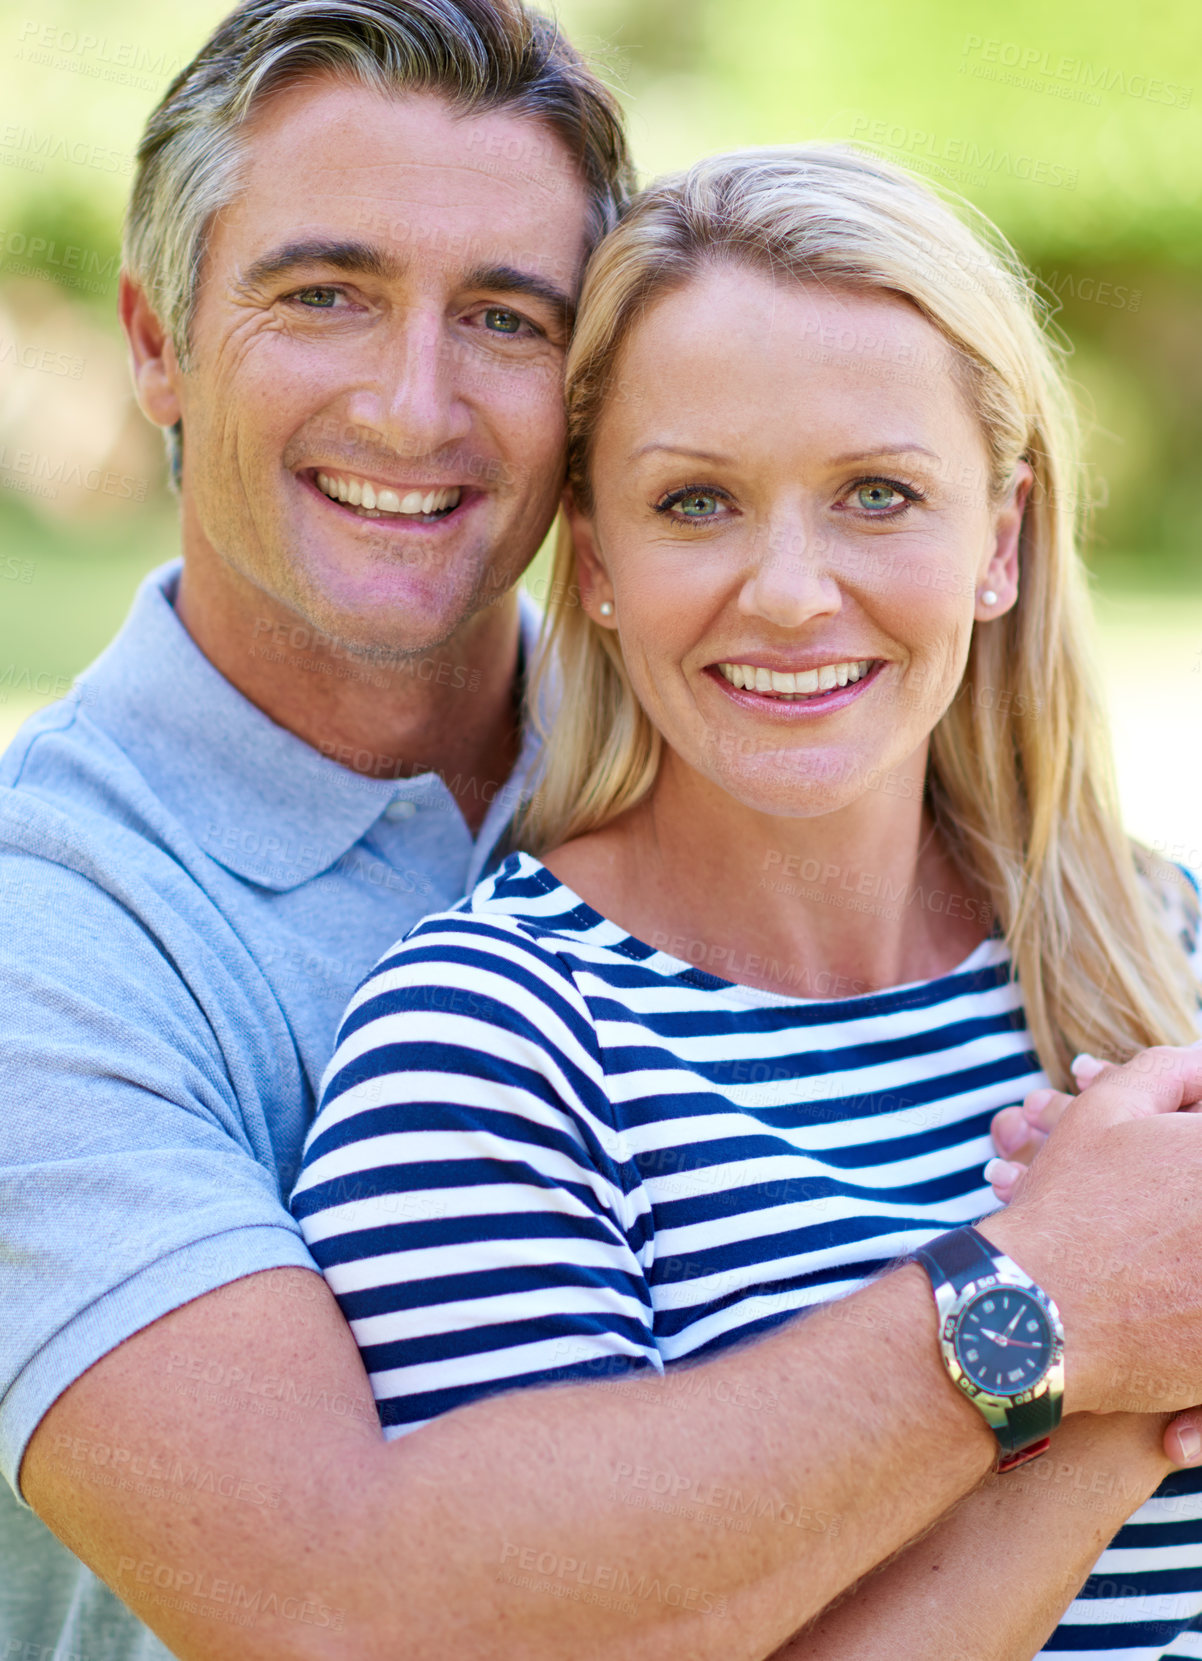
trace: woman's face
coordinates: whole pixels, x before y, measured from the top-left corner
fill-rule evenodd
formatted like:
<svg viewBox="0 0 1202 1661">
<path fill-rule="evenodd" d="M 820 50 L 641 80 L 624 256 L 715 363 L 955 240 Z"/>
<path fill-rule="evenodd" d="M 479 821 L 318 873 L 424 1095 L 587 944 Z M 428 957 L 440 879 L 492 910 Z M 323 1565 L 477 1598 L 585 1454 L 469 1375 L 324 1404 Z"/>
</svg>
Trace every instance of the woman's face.
<svg viewBox="0 0 1202 1661">
<path fill-rule="evenodd" d="M 896 297 L 830 290 L 724 263 L 652 305 L 627 339 L 592 448 L 593 514 L 573 516 L 586 606 L 601 626 L 616 627 L 636 695 L 677 757 L 759 812 L 805 816 L 834 811 L 873 789 L 888 798 L 893 780 L 921 778 L 927 738 L 961 683 L 974 622 L 999 617 L 1015 602 L 1020 511 L 1032 475 L 1024 465 L 1001 507 L 990 499 L 985 439 L 961 387 L 953 350 L 912 305 Z"/>
</svg>

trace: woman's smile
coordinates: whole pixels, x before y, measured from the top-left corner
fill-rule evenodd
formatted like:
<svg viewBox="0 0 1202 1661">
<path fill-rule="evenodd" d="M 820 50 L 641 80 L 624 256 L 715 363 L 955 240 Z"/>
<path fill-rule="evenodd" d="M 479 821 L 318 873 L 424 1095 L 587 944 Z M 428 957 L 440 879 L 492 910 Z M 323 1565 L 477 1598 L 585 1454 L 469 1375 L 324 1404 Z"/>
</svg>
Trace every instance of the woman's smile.
<svg viewBox="0 0 1202 1661">
<path fill-rule="evenodd" d="M 722 662 L 709 666 L 703 673 L 725 696 L 742 708 L 772 719 L 810 719 L 842 709 L 866 694 L 886 665 L 883 659 L 824 660 L 820 665 L 790 672 L 770 667 L 761 662 Z"/>
</svg>

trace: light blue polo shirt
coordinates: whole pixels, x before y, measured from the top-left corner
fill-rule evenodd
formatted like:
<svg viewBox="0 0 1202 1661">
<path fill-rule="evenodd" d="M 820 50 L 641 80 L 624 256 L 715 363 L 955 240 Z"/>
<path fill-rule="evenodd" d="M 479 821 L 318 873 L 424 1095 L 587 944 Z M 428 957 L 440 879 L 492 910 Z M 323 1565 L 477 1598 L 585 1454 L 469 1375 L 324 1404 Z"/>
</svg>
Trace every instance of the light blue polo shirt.
<svg viewBox="0 0 1202 1661">
<path fill-rule="evenodd" d="M 31 718 L 0 761 L 0 1468 L 9 1486 L 0 1485 L 0 1659 L 109 1661 L 168 1656 L 168 1651 L 36 1518 L 14 1493 L 22 1453 L 43 1415 L 75 1378 L 126 1338 L 181 1304 L 255 1271 L 313 1262 L 287 1206 L 320 1081 L 347 999 L 373 964 L 419 917 L 457 902 L 498 860 L 536 750 L 529 733 L 510 781 L 481 790 L 493 799 L 474 839 L 446 782 L 435 773 L 394 781 L 358 776 L 285 731 L 239 694 L 196 647 L 173 611 L 178 561 L 145 579 L 121 633 L 64 700 Z M 528 661 L 538 624 L 536 608 L 522 597 L 522 637 Z"/>
</svg>

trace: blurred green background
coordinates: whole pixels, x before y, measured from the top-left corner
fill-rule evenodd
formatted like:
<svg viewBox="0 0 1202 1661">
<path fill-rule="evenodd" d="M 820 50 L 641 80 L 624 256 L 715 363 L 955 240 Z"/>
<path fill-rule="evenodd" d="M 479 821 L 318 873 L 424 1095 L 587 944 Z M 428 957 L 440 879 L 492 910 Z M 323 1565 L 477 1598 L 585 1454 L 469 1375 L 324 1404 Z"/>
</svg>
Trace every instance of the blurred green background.
<svg viewBox="0 0 1202 1661">
<path fill-rule="evenodd" d="M 1133 831 L 1202 867 L 1202 267 L 1202 34 L 1195 0 L 1149 0 L 1137 8 L 1074 0 L 967 7 L 952 0 L 862 0 L 855 8 L 797 0 L 564 0 L 557 15 L 620 90 L 646 177 L 717 148 L 820 137 L 862 141 L 961 192 L 994 217 L 1036 275 L 1073 352 L 1073 373 L 1087 420 L 1094 519 L 1090 549 L 1125 809 Z M 176 551 L 175 504 L 164 488 L 161 440 L 134 406 L 115 311 L 120 221 L 140 129 L 163 88 L 228 8 L 221 0 L 193 0 L 178 10 L 140 0 L 6 0 L 0 8 L 0 743 L 32 707 L 62 692 L 118 626 L 140 574 Z"/>
</svg>

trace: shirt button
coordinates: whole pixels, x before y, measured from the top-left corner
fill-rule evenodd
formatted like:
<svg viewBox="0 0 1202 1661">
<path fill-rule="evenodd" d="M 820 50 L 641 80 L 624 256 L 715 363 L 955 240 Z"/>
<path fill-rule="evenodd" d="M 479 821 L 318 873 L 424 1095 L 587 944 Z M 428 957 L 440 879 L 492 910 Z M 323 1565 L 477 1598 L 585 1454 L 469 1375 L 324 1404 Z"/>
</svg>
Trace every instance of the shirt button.
<svg viewBox="0 0 1202 1661">
<path fill-rule="evenodd" d="M 411 799 L 395 799 L 388 804 L 384 811 L 385 818 L 394 822 L 408 819 L 413 817 L 417 810 L 416 805 Z"/>
</svg>

